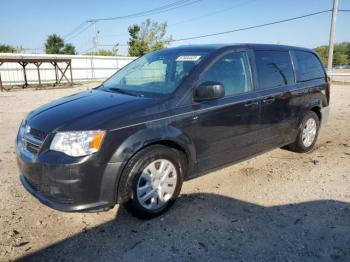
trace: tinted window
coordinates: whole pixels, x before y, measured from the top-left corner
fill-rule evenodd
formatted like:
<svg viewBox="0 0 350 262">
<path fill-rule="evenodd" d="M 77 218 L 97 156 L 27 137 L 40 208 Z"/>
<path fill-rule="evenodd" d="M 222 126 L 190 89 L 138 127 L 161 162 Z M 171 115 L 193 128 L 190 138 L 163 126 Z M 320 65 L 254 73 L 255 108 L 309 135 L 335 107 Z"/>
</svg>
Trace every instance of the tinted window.
<svg viewBox="0 0 350 262">
<path fill-rule="evenodd" d="M 294 82 L 294 78 L 292 66 L 290 59 L 289 52 L 285 51 L 256 51 L 255 54 L 259 81 L 259 85 L 260 89 L 268 89 L 282 86 L 290 84 Z"/>
<path fill-rule="evenodd" d="M 248 60 L 246 52 L 235 52 L 224 56 L 212 65 L 207 72 L 205 72 L 201 79 L 200 83 L 211 81 L 219 82 L 223 84 L 225 89 L 225 96 L 230 96 L 243 93 L 250 91 L 252 87 L 251 78 L 249 67 Z"/>
<path fill-rule="evenodd" d="M 325 76 L 324 72 L 323 67 L 318 58 L 313 54 L 309 52 L 299 51 L 294 51 L 296 63 L 297 71 L 297 81 L 305 81 L 320 78 L 324 78 Z"/>
<path fill-rule="evenodd" d="M 185 77 L 191 73 L 195 66 L 199 64 L 204 59 L 208 52 L 201 52 L 181 50 L 169 50 L 165 49 L 157 52 L 150 53 L 132 62 L 124 67 L 104 82 L 101 88 L 107 91 L 113 91 L 113 88 L 125 91 L 143 94 L 158 95 L 169 94 L 175 91 Z"/>
<path fill-rule="evenodd" d="M 167 64 L 160 60 L 159 60 L 146 64 L 142 67 L 140 67 L 126 75 L 124 79 L 124 83 L 127 85 L 143 85 L 151 83 L 162 83 L 165 81 L 165 77 L 167 68 Z"/>
</svg>

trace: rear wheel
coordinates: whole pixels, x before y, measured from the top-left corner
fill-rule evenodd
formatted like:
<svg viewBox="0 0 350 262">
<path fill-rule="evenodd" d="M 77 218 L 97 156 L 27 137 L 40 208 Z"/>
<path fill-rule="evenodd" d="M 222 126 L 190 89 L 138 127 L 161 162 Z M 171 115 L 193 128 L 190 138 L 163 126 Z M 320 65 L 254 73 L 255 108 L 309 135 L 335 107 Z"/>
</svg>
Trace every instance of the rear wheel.
<svg viewBox="0 0 350 262">
<path fill-rule="evenodd" d="M 177 150 L 160 145 L 154 145 L 146 148 L 137 153 L 129 162 L 124 170 L 122 179 L 126 180 L 125 192 L 126 196 L 125 208 L 133 215 L 140 218 L 147 219 L 160 215 L 170 208 L 178 196 L 182 187 L 184 167 L 184 157 L 183 153 Z"/>
<path fill-rule="evenodd" d="M 287 146 L 286 148 L 292 151 L 301 153 L 308 152 L 312 150 L 316 142 L 318 135 L 320 123 L 320 121 L 316 113 L 312 111 L 309 111 L 304 117 L 304 118 L 299 129 L 299 131 L 295 142 Z"/>
</svg>

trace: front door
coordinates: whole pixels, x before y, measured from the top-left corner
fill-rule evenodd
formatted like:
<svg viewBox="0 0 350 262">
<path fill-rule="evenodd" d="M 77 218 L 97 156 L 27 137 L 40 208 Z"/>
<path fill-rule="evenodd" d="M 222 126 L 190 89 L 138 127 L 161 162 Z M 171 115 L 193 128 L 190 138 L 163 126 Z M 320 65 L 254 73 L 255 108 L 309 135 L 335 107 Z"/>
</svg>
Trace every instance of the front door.
<svg viewBox="0 0 350 262">
<path fill-rule="evenodd" d="M 232 162 L 236 161 L 254 153 L 256 149 L 254 145 L 256 141 L 256 131 L 260 122 L 259 115 L 260 105 L 254 94 L 248 55 L 247 51 L 230 52 L 220 56 L 200 75 L 198 85 L 205 82 L 210 81 L 220 82 L 225 87 L 225 97 L 221 99 L 199 102 L 193 104 L 195 122 L 195 134 L 194 141 L 197 153 L 197 160 L 198 170 L 202 171 L 213 168 Z"/>
</svg>

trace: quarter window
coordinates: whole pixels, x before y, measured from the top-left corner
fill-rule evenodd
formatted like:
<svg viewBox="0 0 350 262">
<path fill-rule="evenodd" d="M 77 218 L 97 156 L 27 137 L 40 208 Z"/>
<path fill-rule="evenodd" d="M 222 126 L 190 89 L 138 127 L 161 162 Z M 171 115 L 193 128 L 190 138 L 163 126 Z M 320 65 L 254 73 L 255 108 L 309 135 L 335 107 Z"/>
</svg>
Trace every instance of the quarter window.
<svg viewBox="0 0 350 262">
<path fill-rule="evenodd" d="M 252 90 L 251 74 L 250 74 L 248 58 L 246 52 L 234 52 L 224 56 L 214 63 L 204 74 L 200 79 L 200 83 L 211 81 L 219 82 L 224 85 L 225 91 L 225 97 L 230 96 L 248 92 Z"/>
<path fill-rule="evenodd" d="M 289 52 L 285 51 L 256 51 L 255 54 L 259 81 L 259 85 L 260 89 L 267 89 L 279 87 L 284 86 L 290 84 L 294 82 L 294 78 L 292 66 L 290 59 Z"/>
<path fill-rule="evenodd" d="M 316 79 L 323 78 L 325 77 L 323 67 L 319 60 L 313 53 L 302 51 L 294 51 L 296 63 L 297 71 L 297 81 L 300 82 Z"/>
</svg>

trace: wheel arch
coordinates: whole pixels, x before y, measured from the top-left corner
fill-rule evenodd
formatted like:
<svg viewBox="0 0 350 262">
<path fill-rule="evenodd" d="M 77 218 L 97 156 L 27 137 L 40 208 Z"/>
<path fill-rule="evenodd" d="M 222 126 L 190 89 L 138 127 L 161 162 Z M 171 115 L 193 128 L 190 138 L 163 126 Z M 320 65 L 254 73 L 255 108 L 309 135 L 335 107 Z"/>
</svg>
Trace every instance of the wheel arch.
<svg viewBox="0 0 350 262">
<path fill-rule="evenodd" d="M 310 112 L 311 111 L 315 112 L 319 119 L 319 120 L 321 124 L 322 120 L 321 107 L 319 106 L 312 106 L 314 107 L 310 108 Z"/>
<path fill-rule="evenodd" d="M 120 168 L 115 187 L 115 199 L 118 204 L 122 199 L 122 191 L 121 178 L 125 168 L 130 159 L 142 150 L 153 145 L 161 145 L 178 150 L 184 154 L 186 162 L 186 170 L 184 173 L 184 181 L 187 178 L 189 173 L 194 169 L 196 158 L 196 153 L 194 145 L 191 139 L 179 129 L 167 126 L 169 127 L 153 128 L 140 130 L 126 139 L 117 149 L 112 157 L 113 161 L 122 163 Z"/>
</svg>

